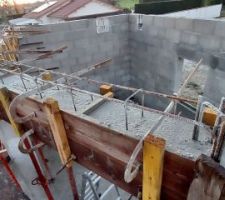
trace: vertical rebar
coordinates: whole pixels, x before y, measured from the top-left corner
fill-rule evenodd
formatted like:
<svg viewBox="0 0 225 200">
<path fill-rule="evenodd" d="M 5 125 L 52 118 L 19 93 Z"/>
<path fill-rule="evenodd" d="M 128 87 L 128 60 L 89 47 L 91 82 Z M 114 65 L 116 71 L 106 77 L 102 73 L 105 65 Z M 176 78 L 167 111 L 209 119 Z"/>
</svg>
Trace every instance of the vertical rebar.
<svg viewBox="0 0 225 200">
<path fill-rule="evenodd" d="M 63 77 L 65 78 L 65 82 L 68 87 L 70 87 L 70 88 L 69 93 L 70 93 L 73 105 L 75 111 L 77 111 L 76 104 L 75 106 L 75 101 L 73 93 L 73 89 L 72 86 L 70 86 L 68 81 L 67 77 Z"/>
<path fill-rule="evenodd" d="M 27 90 L 27 88 L 24 81 L 23 76 L 22 69 L 23 68 L 19 67 L 20 69 L 20 78 L 22 83 L 25 90 L 26 92 Z"/>
<path fill-rule="evenodd" d="M 30 155 L 31 160 L 38 175 L 38 178 L 47 196 L 48 200 L 54 200 L 53 196 L 48 186 L 48 183 L 45 177 L 42 172 L 41 168 L 34 153 L 30 153 L 29 155 Z M 31 148 L 31 145 L 27 139 L 24 142 L 26 148 L 29 149 Z"/>
<path fill-rule="evenodd" d="M 38 81 L 37 76 L 34 80 L 36 84 L 39 95 L 41 99 L 44 97 L 42 96 L 40 88 L 38 84 Z"/>
<path fill-rule="evenodd" d="M 76 185 L 76 182 L 74 176 L 72 167 L 66 167 L 67 172 L 71 188 L 73 195 L 74 200 L 79 200 L 79 197 Z"/>
<path fill-rule="evenodd" d="M 203 96 L 199 95 L 198 100 L 197 109 L 196 107 L 195 121 L 198 121 L 200 115 L 201 107 L 203 100 Z M 197 141 L 199 136 L 199 127 L 196 123 L 194 126 L 192 137 L 193 140 Z"/>
<path fill-rule="evenodd" d="M 145 95 L 146 94 L 142 93 L 142 107 L 144 107 L 145 99 Z M 143 119 L 144 115 L 144 109 L 142 108 L 141 116 Z"/>
<path fill-rule="evenodd" d="M 0 79 L 3 85 L 4 84 L 5 84 L 2 76 L 1 75 Z"/>
<path fill-rule="evenodd" d="M 128 119 L 127 106 L 129 100 L 131 100 L 129 99 L 133 97 L 140 92 L 144 91 L 141 89 L 139 89 L 137 90 L 128 97 L 124 102 L 124 106 L 125 110 L 124 109 L 125 115 L 125 125 L 127 131 L 128 129 Z"/>
</svg>

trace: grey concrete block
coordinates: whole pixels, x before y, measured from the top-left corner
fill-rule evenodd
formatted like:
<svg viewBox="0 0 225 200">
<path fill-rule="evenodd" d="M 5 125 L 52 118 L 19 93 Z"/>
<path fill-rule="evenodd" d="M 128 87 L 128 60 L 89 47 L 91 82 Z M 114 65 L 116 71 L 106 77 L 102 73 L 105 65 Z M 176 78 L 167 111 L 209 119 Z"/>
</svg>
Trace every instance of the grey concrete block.
<svg viewBox="0 0 225 200">
<path fill-rule="evenodd" d="M 181 36 L 181 32 L 178 30 L 171 29 L 167 29 L 165 35 L 166 33 L 166 38 L 171 42 L 175 43 L 179 43 L 180 41 Z"/>
<path fill-rule="evenodd" d="M 59 31 L 57 32 L 62 32 L 70 30 L 70 26 L 68 22 L 61 22 L 63 23 L 51 24 L 43 26 L 45 27 L 52 32 Z"/>
<path fill-rule="evenodd" d="M 167 91 L 173 91 L 174 89 L 174 85 L 173 78 L 170 77 L 169 79 L 166 77 L 159 75 L 156 77 L 155 84 L 155 89 L 158 91 L 166 93 L 170 93 Z"/>
<path fill-rule="evenodd" d="M 215 26 L 215 21 L 211 20 L 207 20 L 195 19 L 193 22 L 193 31 L 198 33 L 203 34 L 209 35 L 213 34 L 216 24 Z"/>
<path fill-rule="evenodd" d="M 220 48 L 221 52 L 224 52 L 225 50 L 225 37 L 219 37 L 221 41 L 221 47 Z"/>
<path fill-rule="evenodd" d="M 176 18 L 168 17 L 164 17 L 164 27 L 166 28 L 170 28 L 174 29 L 176 25 Z"/>
<path fill-rule="evenodd" d="M 206 36 L 202 36 L 199 40 L 199 42 L 200 46 L 204 49 L 211 50 L 215 51 L 213 50 L 218 50 L 220 49 L 221 41 L 219 38 L 213 36 L 208 35 Z"/>
<path fill-rule="evenodd" d="M 136 14 L 129 14 L 128 16 L 128 20 L 129 24 L 133 24 L 132 25 L 137 23 L 136 16 Z"/>
<path fill-rule="evenodd" d="M 212 69 L 207 73 L 209 73 L 208 76 L 205 87 L 204 94 L 212 100 L 218 103 L 220 102 L 221 97 L 225 96 L 225 85 L 223 81 L 224 81 L 225 72 L 217 69 Z"/>
<path fill-rule="evenodd" d="M 181 44 L 180 44 L 176 46 L 176 50 L 178 57 L 185 58 L 190 60 L 194 60 L 196 61 L 201 59 L 202 57 L 202 55 L 196 51 L 196 48 L 195 47 Z"/>
<path fill-rule="evenodd" d="M 158 32 L 158 30 L 154 27 L 150 27 L 149 30 L 149 35 L 155 37 L 153 36 L 157 36 Z"/>
<path fill-rule="evenodd" d="M 128 20 L 129 16 L 126 14 L 122 14 L 120 15 L 116 15 L 105 17 L 105 18 L 109 19 L 111 25 L 118 24 L 119 25 L 127 23 L 128 25 Z"/>
<path fill-rule="evenodd" d="M 68 30 L 71 31 L 86 30 L 87 30 L 87 29 L 91 23 L 92 21 L 93 23 L 94 19 L 85 19 L 81 20 L 74 20 L 76 21 L 67 22 L 68 24 Z"/>
<path fill-rule="evenodd" d="M 225 35 L 225 22 L 223 21 L 218 21 L 213 23 L 215 23 L 215 30 L 214 34 L 217 36 L 221 36 L 224 37 Z"/>
<path fill-rule="evenodd" d="M 154 18 L 153 25 L 157 27 L 165 27 L 165 17 L 159 16 L 155 16 Z"/>
<path fill-rule="evenodd" d="M 185 30 L 192 31 L 193 29 L 193 20 L 191 19 L 181 18 L 177 18 L 176 21 L 175 28 L 179 30 Z"/>
<path fill-rule="evenodd" d="M 143 30 L 145 30 L 145 27 L 148 27 L 153 25 L 154 24 L 154 20 L 156 16 L 148 15 L 143 15 Z"/>
<path fill-rule="evenodd" d="M 188 31 L 183 31 L 181 34 L 181 42 L 191 45 L 196 45 L 200 37 L 201 37 L 200 34 L 198 34 Z"/>
</svg>

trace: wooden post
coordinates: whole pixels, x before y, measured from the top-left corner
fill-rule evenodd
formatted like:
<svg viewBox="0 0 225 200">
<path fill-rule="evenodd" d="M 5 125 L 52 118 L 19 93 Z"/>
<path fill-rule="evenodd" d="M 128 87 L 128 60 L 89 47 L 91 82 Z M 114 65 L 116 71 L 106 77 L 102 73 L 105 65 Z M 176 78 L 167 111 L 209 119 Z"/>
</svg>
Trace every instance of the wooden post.
<svg viewBox="0 0 225 200">
<path fill-rule="evenodd" d="M 19 125 L 16 123 L 15 122 L 11 115 L 10 110 L 9 112 L 10 101 L 7 88 L 6 87 L 2 87 L 1 89 L 0 87 L 0 101 L 5 112 L 14 130 L 18 136 L 22 135 L 21 129 L 20 125 Z"/>
<path fill-rule="evenodd" d="M 74 200 L 79 200 L 79 198 L 76 186 L 76 182 L 73 173 L 71 156 L 71 152 L 67 137 L 66 132 L 62 118 L 59 107 L 58 103 L 55 99 L 51 98 L 47 98 L 44 102 L 44 106 L 45 112 L 47 115 L 48 120 L 50 124 L 51 129 L 56 145 L 62 164 L 67 167 L 67 172 L 71 188 L 73 194 Z"/>
<path fill-rule="evenodd" d="M 47 115 L 48 120 L 51 128 L 54 139 L 62 164 L 68 166 L 66 167 L 71 167 L 72 165 L 72 161 L 68 163 L 68 159 L 69 160 L 71 156 L 71 152 L 68 141 L 64 125 L 61 115 L 58 103 L 55 99 L 51 98 L 47 98 L 44 102 L 44 106 L 45 112 Z"/>
<path fill-rule="evenodd" d="M 143 183 L 142 196 L 142 200 L 160 200 L 161 185 L 162 181 L 163 169 L 164 153 L 165 149 L 165 145 L 166 143 L 164 139 L 156 137 L 152 135 L 148 135 L 145 140 L 144 142 L 143 153 Z"/>
</svg>

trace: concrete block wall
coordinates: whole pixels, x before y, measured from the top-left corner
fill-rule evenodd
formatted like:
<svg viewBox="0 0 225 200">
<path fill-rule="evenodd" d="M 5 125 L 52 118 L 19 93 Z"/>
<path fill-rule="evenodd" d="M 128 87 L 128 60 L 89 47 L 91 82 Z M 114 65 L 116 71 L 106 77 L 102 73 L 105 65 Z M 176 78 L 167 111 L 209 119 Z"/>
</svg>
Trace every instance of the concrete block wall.
<svg viewBox="0 0 225 200">
<path fill-rule="evenodd" d="M 148 16 L 143 16 L 143 26 L 142 30 L 137 30 L 137 21 L 138 15 L 129 15 L 130 31 L 130 42 L 131 48 L 130 52 L 131 64 L 131 84 L 132 86 L 149 90 L 172 94 L 174 91 L 177 76 L 176 76 L 178 65 L 178 58 L 176 54 L 176 50 L 174 44 L 179 43 L 178 38 L 179 36 L 176 30 L 171 29 L 165 30 L 165 26 L 163 25 L 158 17 Z M 168 101 L 164 99 L 156 98 L 152 96 L 147 96 L 145 99 L 145 105 L 159 109 L 163 109 Z"/>
<path fill-rule="evenodd" d="M 125 85 L 129 84 L 130 79 L 129 74 L 129 54 L 128 43 L 129 45 L 128 36 L 128 15 L 121 15 L 117 16 L 107 17 L 109 21 L 109 32 L 97 33 L 96 18 L 90 19 L 73 21 L 64 23 L 44 25 L 43 28 L 52 32 L 40 35 L 35 35 L 24 38 L 20 43 L 33 42 L 44 42 L 43 46 L 47 48 L 58 48 L 66 45 L 67 49 L 63 53 L 55 55 L 51 58 L 41 60 L 30 63 L 32 65 L 42 66 L 46 68 L 51 67 L 60 67 L 60 71 L 69 74 L 80 70 L 101 62 L 107 59 L 112 59 L 112 62 L 101 69 L 95 71 L 88 74 L 89 77 L 98 80 L 107 81 L 107 82 Z M 89 86 L 87 82 L 83 81 L 78 83 L 84 88 L 89 87 L 93 92 L 99 89 L 93 86 Z"/>
<path fill-rule="evenodd" d="M 225 95 L 224 72 L 225 74 L 225 54 L 223 53 L 225 50 L 225 22 L 217 20 L 208 20 L 194 19 L 176 18 L 148 15 L 143 15 L 142 18 L 143 25 L 142 30 L 138 30 L 137 26 L 137 22 L 139 15 L 135 14 L 129 15 L 130 33 L 130 39 L 131 51 L 130 55 L 131 61 L 131 85 L 142 87 L 146 89 L 162 92 L 170 93 L 171 94 L 176 91 L 180 84 L 182 67 L 180 59 L 187 59 L 196 61 L 196 62 L 203 58 L 203 63 L 210 66 L 212 70 L 209 70 L 208 80 L 205 86 L 205 95 L 213 101 L 217 103 L 219 102 L 221 97 Z"/>
<path fill-rule="evenodd" d="M 207 20 L 195 19 L 175 18 L 162 16 L 142 15 L 143 28 L 139 31 L 137 21 L 140 15 L 136 14 L 106 17 L 109 21 L 110 27 L 109 32 L 98 34 L 96 30 L 96 19 L 92 19 L 82 20 L 46 26 L 47 29 L 52 30 L 52 32 L 44 35 L 36 35 L 25 39 L 25 42 L 37 42 L 44 41 L 44 46 L 51 47 L 68 46 L 64 53 L 56 55 L 49 59 L 41 60 L 33 64 L 49 67 L 59 66 L 61 71 L 71 73 L 99 62 L 105 59 L 112 58 L 111 64 L 86 75 L 89 77 L 98 80 L 150 90 L 171 94 L 179 88 L 182 76 L 182 59 L 189 59 L 197 62 L 203 57 L 203 63 L 212 67 L 209 71 L 208 80 L 205 86 L 205 95 L 213 101 L 218 103 L 221 97 L 225 95 L 225 90 L 223 82 L 225 70 L 225 22 L 217 20 Z M 160 108 L 164 108 L 168 101 L 164 99 L 160 99 L 152 97 L 145 97 L 145 105 Z M 88 85 L 86 81 L 81 81 L 77 83 L 81 88 L 97 92 L 99 90 L 98 86 Z M 125 91 L 117 90 L 118 96 L 125 98 L 130 93 Z"/>
</svg>

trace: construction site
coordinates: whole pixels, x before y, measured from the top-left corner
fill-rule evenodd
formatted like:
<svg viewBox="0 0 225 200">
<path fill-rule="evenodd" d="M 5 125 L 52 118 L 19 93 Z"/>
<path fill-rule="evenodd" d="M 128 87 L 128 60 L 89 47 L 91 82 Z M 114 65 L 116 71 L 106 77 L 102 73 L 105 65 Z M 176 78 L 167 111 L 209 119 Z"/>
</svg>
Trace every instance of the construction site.
<svg viewBox="0 0 225 200">
<path fill-rule="evenodd" d="M 191 19 L 166 16 L 147 15 L 130 13 L 76 20 L 44 25 L 6 26 L 2 29 L 0 45 L 0 142 L 0 158 L 12 181 L 31 200 L 47 199 L 54 200 L 70 199 L 85 200 L 121 199 L 166 200 L 225 200 L 225 45 L 225 22 L 218 19 Z M 202 70 L 205 74 L 204 83 L 200 82 L 201 92 L 187 92 L 188 88 L 197 87 L 195 81 L 201 80 Z M 8 162 L 3 155 L 6 151 L 12 161 Z M 190 67 L 184 73 L 186 64 Z"/>
</svg>

